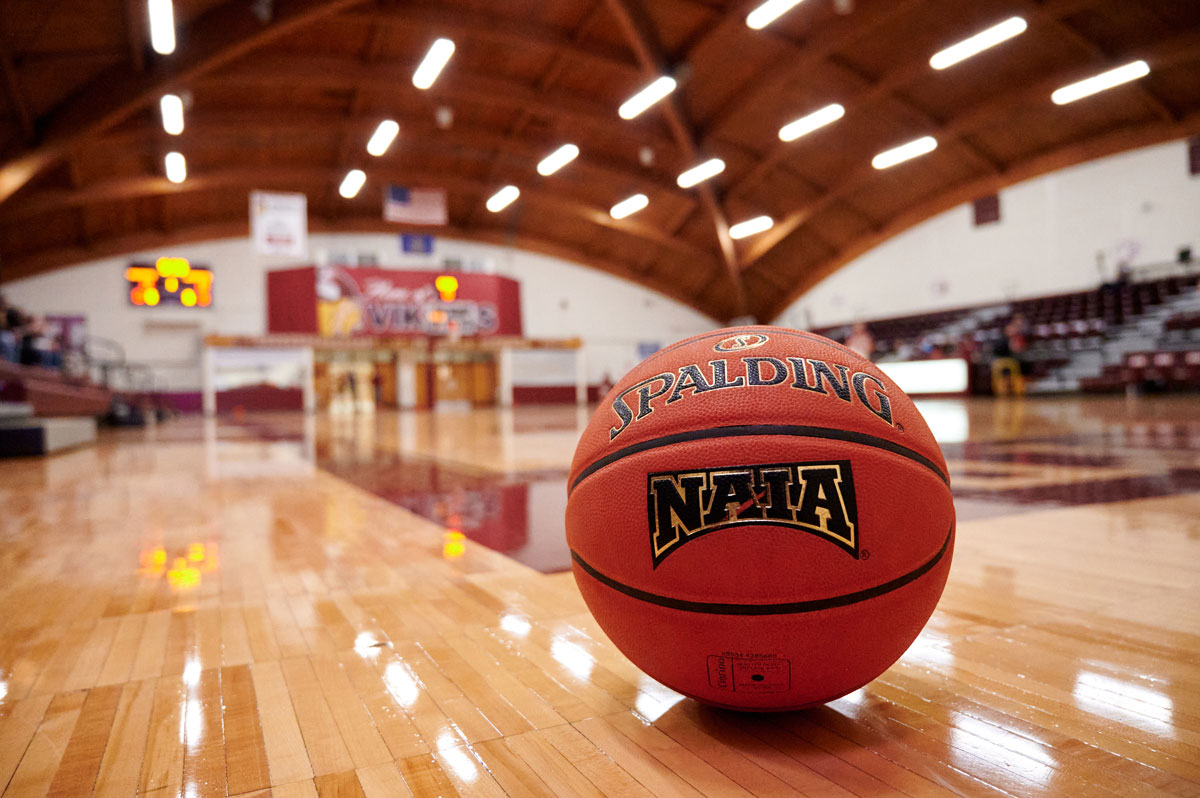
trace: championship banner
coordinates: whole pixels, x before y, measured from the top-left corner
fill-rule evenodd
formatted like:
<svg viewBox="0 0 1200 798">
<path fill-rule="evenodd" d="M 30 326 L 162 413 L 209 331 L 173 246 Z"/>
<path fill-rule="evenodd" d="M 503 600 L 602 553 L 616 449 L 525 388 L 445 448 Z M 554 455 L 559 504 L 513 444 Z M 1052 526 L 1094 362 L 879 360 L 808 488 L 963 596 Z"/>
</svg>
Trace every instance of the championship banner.
<svg viewBox="0 0 1200 798">
<path fill-rule="evenodd" d="M 307 267 L 268 272 L 268 332 L 273 333 L 313 333 L 329 337 L 398 336 L 473 337 L 496 335 L 522 336 L 519 284 L 510 278 L 493 275 L 344 267 Z"/>
<path fill-rule="evenodd" d="M 278 193 L 255 191 L 250 194 L 251 233 L 255 249 L 260 254 L 307 258 L 307 199 L 304 193 Z"/>
</svg>

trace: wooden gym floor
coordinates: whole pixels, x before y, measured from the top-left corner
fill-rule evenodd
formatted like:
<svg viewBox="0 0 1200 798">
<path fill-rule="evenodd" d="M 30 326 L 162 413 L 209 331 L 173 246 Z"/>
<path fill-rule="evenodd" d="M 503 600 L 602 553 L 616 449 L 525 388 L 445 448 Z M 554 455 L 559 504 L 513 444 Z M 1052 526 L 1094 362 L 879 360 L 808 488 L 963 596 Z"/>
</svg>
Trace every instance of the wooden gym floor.
<svg viewBox="0 0 1200 798">
<path fill-rule="evenodd" d="M 549 571 L 561 565 L 561 483 L 583 415 L 565 408 L 305 420 L 297 416 L 262 416 L 215 424 L 187 418 L 152 429 L 107 433 L 98 447 L 44 459 L 0 461 L 0 791 L 5 795 L 537 796 L 1200 795 L 1200 402 L 1191 398 L 938 402 L 926 406 L 950 460 L 961 522 L 949 586 L 927 630 L 899 662 L 867 687 L 819 709 L 770 717 L 708 710 L 651 681 L 620 655 L 591 620 L 567 572 L 542 573 L 476 542 L 469 534 Z"/>
</svg>

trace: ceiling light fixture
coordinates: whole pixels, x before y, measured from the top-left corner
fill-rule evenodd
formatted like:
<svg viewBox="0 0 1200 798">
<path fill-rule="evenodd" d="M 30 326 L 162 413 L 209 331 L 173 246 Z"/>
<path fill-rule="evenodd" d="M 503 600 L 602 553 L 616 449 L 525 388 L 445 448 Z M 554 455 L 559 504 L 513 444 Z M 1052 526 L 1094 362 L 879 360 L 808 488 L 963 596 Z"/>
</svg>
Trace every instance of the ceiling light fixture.
<svg viewBox="0 0 1200 798">
<path fill-rule="evenodd" d="M 168 55 L 174 52 L 176 45 L 172 0 L 148 0 L 148 13 L 150 25 L 150 31 L 151 45 L 154 51 L 162 55 Z"/>
<path fill-rule="evenodd" d="M 648 197 L 644 194 L 639 193 L 631 196 L 614 205 L 610 210 L 611 217 L 618 220 L 623 219 L 645 208 L 648 204 Z"/>
<path fill-rule="evenodd" d="M 778 135 L 781 140 L 787 142 L 793 141 L 843 117 L 845 113 L 845 109 L 841 104 L 833 103 L 785 125 L 780 129 Z"/>
<path fill-rule="evenodd" d="M 750 12 L 746 18 L 747 27 L 757 30 L 764 28 L 795 6 L 803 0 L 768 0 Z"/>
<path fill-rule="evenodd" d="M 730 227 L 729 231 L 730 237 L 736 240 L 744 238 L 762 232 L 771 228 L 774 224 L 773 220 L 770 216 L 762 215 L 737 223 Z"/>
<path fill-rule="evenodd" d="M 455 50 L 454 42 L 445 38 L 438 38 L 432 45 L 415 72 L 412 79 L 413 84 L 418 88 L 424 90 L 431 87 L 449 60 Z"/>
<path fill-rule="evenodd" d="M 678 176 L 677 181 L 678 185 L 683 188 L 689 188 L 724 171 L 726 162 L 718 158 L 712 158 L 685 171 Z"/>
<path fill-rule="evenodd" d="M 983 31 L 938 52 L 930 58 L 931 68 L 942 70 L 982 52 L 1022 33 L 1027 29 L 1027 23 L 1022 17 L 1014 16 Z"/>
<path fill-rule="evenodd" d="M 367 150 L 370 155 L 378 157 L 386 153 L 399 131 L 399 124 L 393 120 L 384 120 L 377 127 L 367 144 Z"/>
<path fill-rule="evenodd" d="M 486 203 L 486 208 L 491 212 L 496 213 L 507 207 L 519 197 L 521 191 L 514 185 L 506 185 L 489 198 Z"/>
<path fill-rule="evenodd" d="M 167 178 L 173 183 L 179 184 L 185 182 L 187 175 L 186 162 L 184 157 L 180 152 L 168 152 L 165 158 L 165 169 Z"/>
<path fill-rule="evenodd" d="M 1143 77 L 1149 73 L 1149 65 L 1143 60 L 1139 60 L 1057 89 L 1050 97 L 1055 104 L 1063 105 L 1088 96 Z"/>
<path fill-rule="evenodd" d="M 182 100 L 177 94 L 166 94 L 160 98 L 160 107 L 162 123 L 165 132 L 171 135 L 180 135 L 184 129 L 184 113 Z"/>
<path fill-rule="evenodd" d="M 366 177 L 365 172 L 359 169 L 354 169 L 349 171 L 343 180 L 339 188 L 339 193 L 343 198 L 350 199 L 354 198 L 359 192 L 365 183 Z"/>
<path fill-rule="evenodd" d="M 575 144 L 569 143 L 561 146 L 540 161 L 537 166 L 537 172 L 545 177 L 553 174 L 574 160 L 579 154 L 579 148 Z"/>
<path fill-rule="evenodd" d="M 622 119 L 633 119 L 674 91 L 677 86 L 676 80 L 668 75 L 656 79 L 625 101 L 619 108 L 619 114 Z"/>
<path fill-rule="evenodd" d="M 925 136 L 877 154 L 872 160 L 872 167 L 882 170 L 933 151 L 937 146 L 937 140 L 930 136 Z"/>
</svg>

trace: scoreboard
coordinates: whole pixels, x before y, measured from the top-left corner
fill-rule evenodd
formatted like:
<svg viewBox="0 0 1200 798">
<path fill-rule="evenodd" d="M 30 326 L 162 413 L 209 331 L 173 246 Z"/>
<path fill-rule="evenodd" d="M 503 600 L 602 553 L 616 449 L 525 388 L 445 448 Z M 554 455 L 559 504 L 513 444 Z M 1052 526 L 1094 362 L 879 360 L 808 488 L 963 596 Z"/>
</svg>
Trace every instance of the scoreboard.
<svg viewBox="0 0 1200 798">
<path fill-rule="evenodd" d="M 211 306 L 213 278 L 212 269 L 192 266 L 186 258 L 160 257 L 153 264 L 133 263 L 124 271 L 127 282 L 129 302 L 134 305 L 152 307 L 162 305 L 176 305 L 189 308 Z"/>
</svg>

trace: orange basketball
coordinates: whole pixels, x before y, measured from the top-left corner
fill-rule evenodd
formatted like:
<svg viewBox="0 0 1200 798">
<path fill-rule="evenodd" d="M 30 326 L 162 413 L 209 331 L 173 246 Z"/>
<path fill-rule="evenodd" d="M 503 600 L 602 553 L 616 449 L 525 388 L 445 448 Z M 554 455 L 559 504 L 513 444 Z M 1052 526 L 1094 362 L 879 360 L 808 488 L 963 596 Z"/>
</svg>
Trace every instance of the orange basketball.
<svg viewBox="0 0 1200 798">
<path fill-rule="evenodd" d="M 609 392 L 582 435 L 571 466 L 566 526 L 576 580 L 594 617 L 616 645 L 649 676 L 682 693 L 714 706 L 753 710 L 797 709 L 833 700 L 873 680 L 903 653 L 927 622 L 941 594 L 951 564 L 955 519 L 945 461 L 927 425 L 908 396 L 870 362 L 833 341 L 811 333 L 757 325 L 705 333 L 667 347 L 639 364 Z"/>
</svg>

